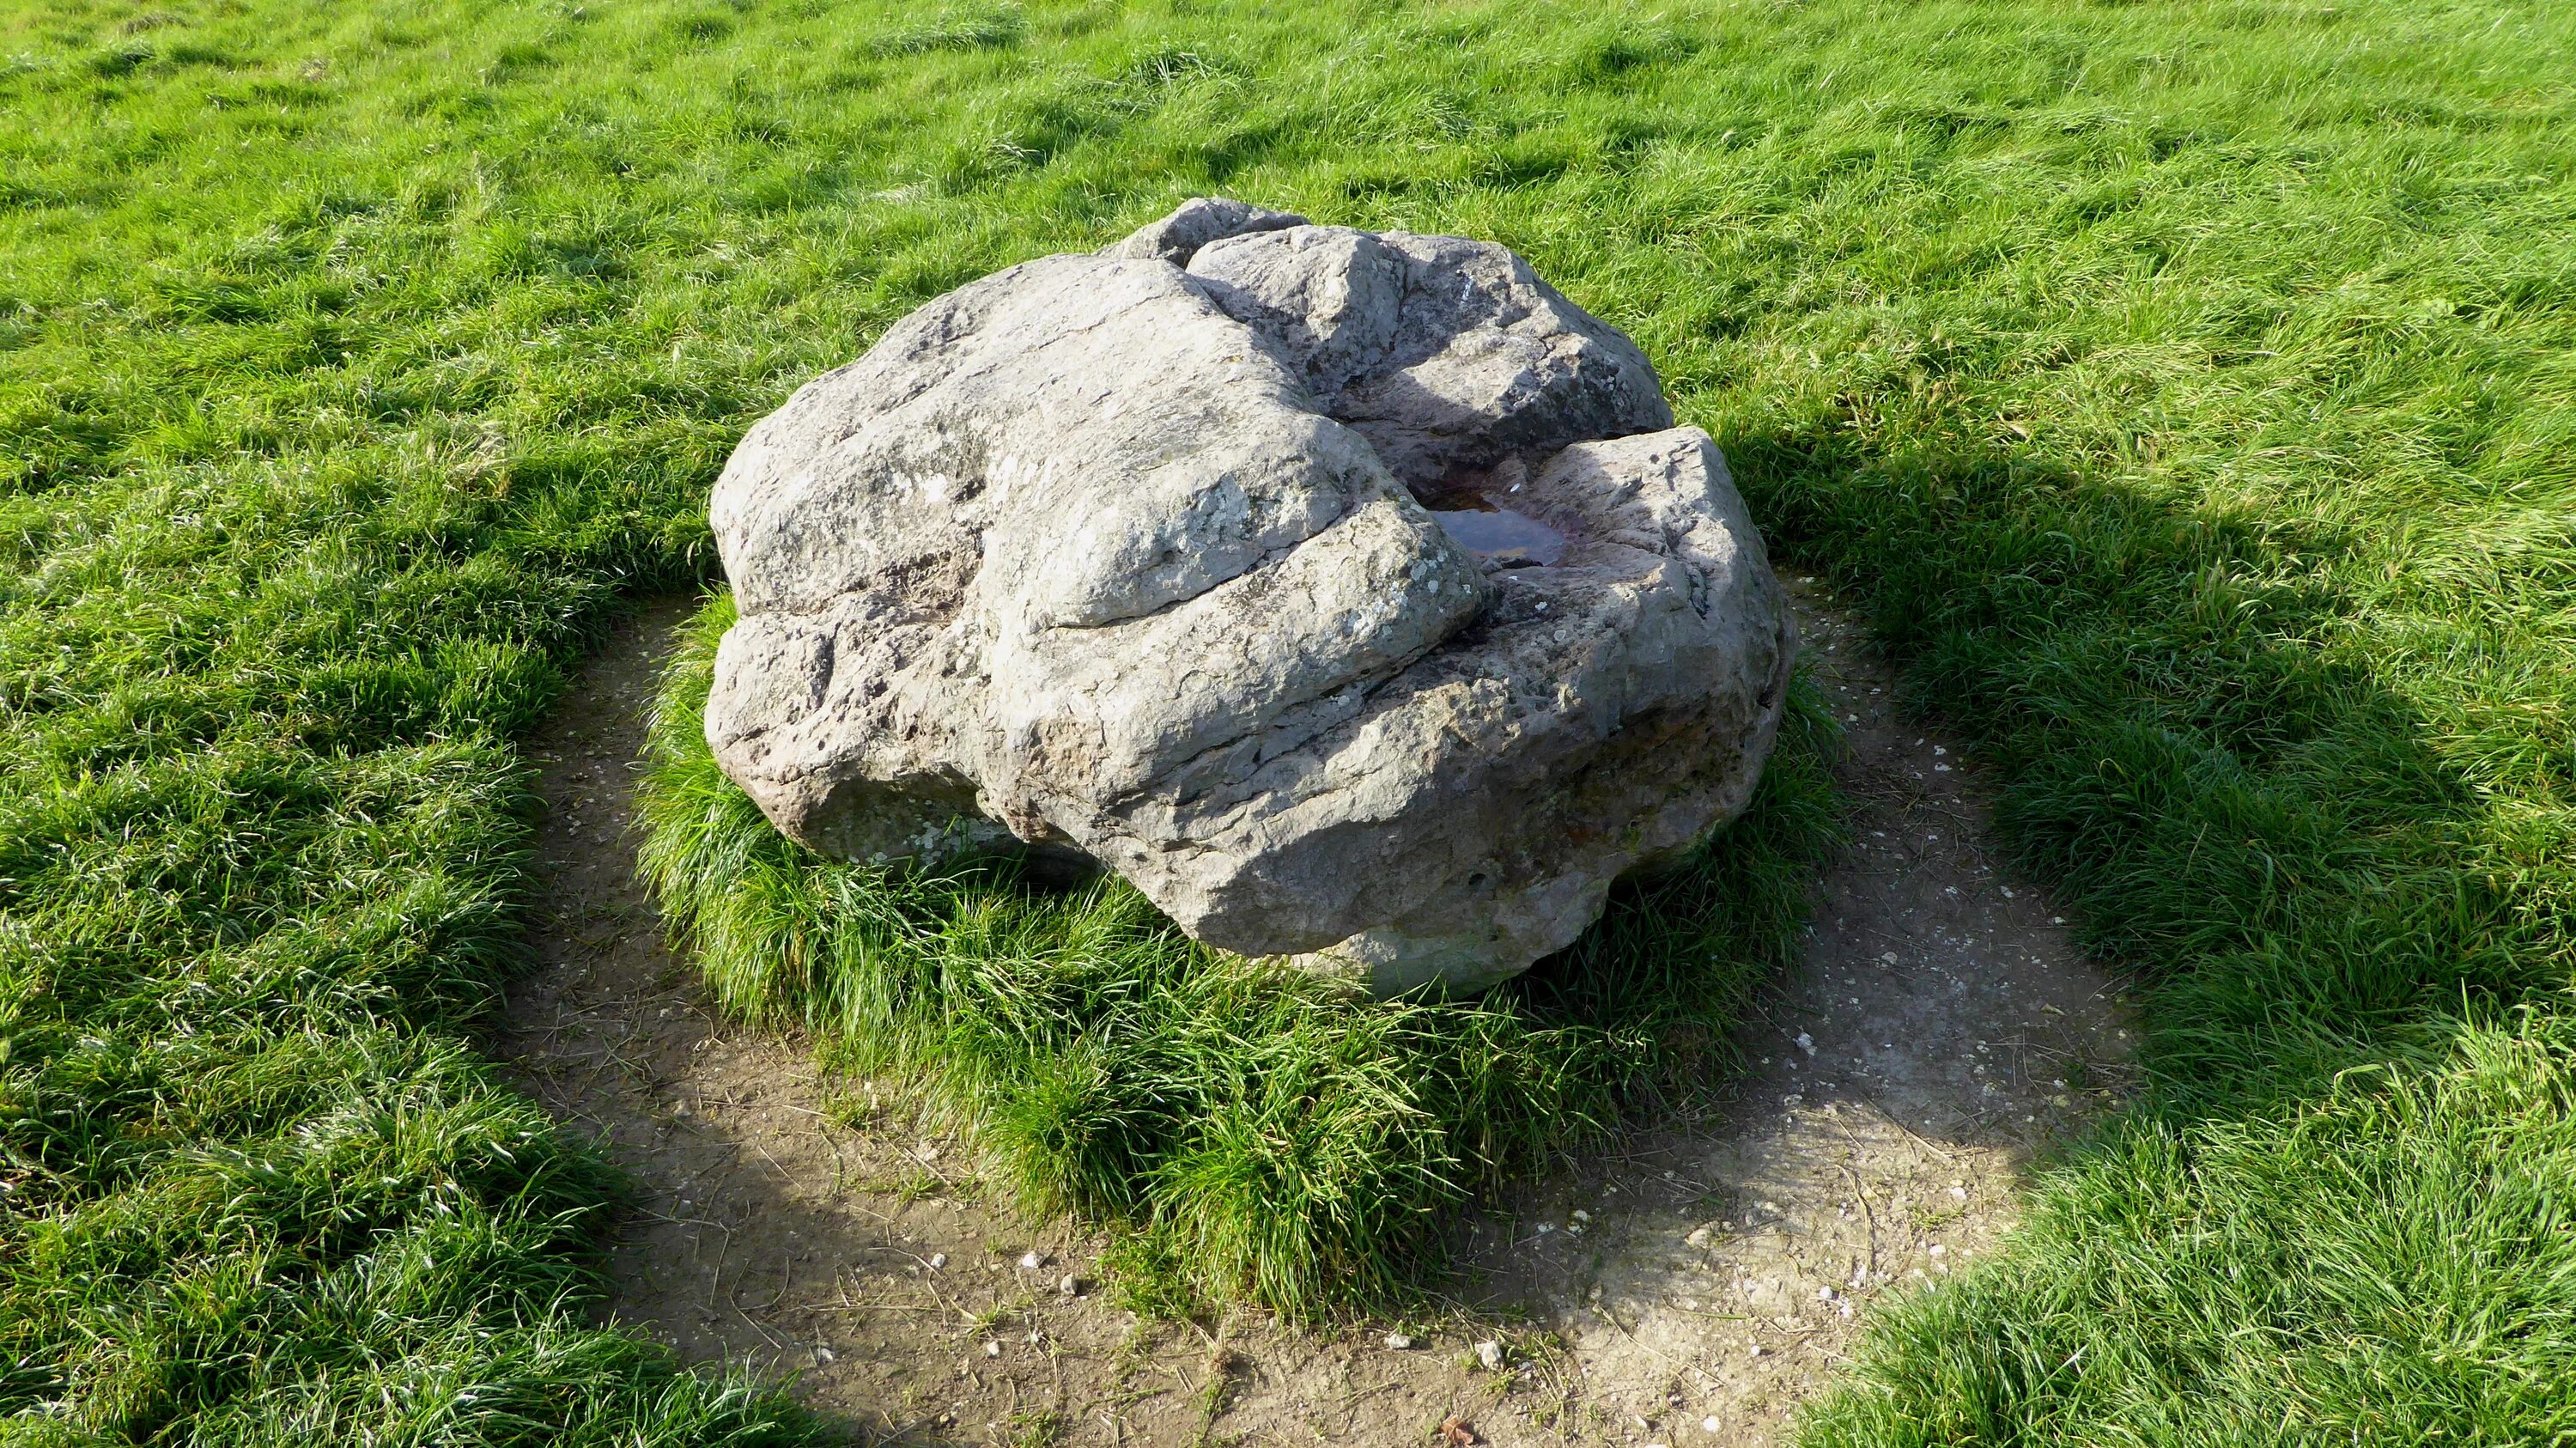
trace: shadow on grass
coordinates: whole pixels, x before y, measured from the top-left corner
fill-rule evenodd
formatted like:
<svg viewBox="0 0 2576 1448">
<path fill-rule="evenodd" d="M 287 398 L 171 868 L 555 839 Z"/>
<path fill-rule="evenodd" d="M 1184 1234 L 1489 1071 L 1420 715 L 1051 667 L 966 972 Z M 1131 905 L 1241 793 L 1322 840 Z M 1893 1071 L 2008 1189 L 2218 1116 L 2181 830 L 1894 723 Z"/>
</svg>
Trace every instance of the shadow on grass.
<svg viewBox="0 0 2576 1448">
<path fill-rule="evenodd" d="M 2567 979 L 2568 852 L 2548 849 L 2565 761 L 2502 784 L 2467 765 L 2525 741 L 2469 738 L 2401 692 L 2426 662 L 2371 645 L 2412 622 L 2354 590 L 2347 541 L 2320 528 L 2185 505 L 2018 454 L 1937 445 L 1881 451 L 1821 432 L 1720 439 L 1775 539 L 1870 604 L 1877 633 L 1905 668 L 1914 703 L 1968 735 L 2006 779 L 1997 824 L 2025 869 L 2062 885 L 2091 950 L 2142 987 L 2149 1090 L 2136 1107 L 2045 1172 L 2012 1252 L 1951 1291 L 1915 1297 L 1882 1316 L 1847 1387 L 1807 1419 L 1807 1442 L 2246 1441 L 2247 1424 L 2296 1422 L 2309 1441 L 2517 1441 L 2574 1411 L 2535 1386 L 2568 1379 L 2576 1258 L 2561 1202 L 2576 1185 L 2576 1073 L 2559 1007 Z"/>
<path fill-rule="evenodd" d="M 2351 637 L 2371 612 L 2327 579 L 2343 541 L 2321 529 L 2185 507 L 2017 454 L 1959 449 L 1861 450 L 1826 435 L 1722 439 L 1756 505 L 1793 552 L 1867 602 L 1874 631 L 1905 669 L 1912 702 L 1968 736 L 2007 778 L 1997 820 L 2023 867 L 2068 887 L 2083 907 L 2085 944 L 2150 990 L 2150 1065 L 2163 1110 L 2228 1113 L 2316 1090 L 2342 1069 L 2440 1043 L 2450 1021 L 2532 999 L 2564 983 L 2566 866 L 2518 851 L 2501 803 L 2434 747 L 2434 725 L 2375 673 Z"/>
</svg>

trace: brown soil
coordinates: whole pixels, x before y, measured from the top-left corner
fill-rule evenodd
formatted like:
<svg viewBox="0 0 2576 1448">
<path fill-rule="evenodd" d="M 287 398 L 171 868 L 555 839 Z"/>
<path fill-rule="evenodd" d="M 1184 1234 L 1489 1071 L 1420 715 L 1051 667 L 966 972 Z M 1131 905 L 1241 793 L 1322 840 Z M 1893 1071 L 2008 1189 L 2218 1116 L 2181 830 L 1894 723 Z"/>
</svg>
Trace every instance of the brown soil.
<svg viewBox="0 0 2576 1448">
<path fill-rule="evenodd" d="M 534 745 L 548 814 L 539 835 L 538 969 L 511 993 L 496 1045 L 527 1085 L 577 1129 L 596 1132 L 639 1183 L 639 1199 L 614 1248 L 612 1312 L 699 1359 L 731 1358 L 794 1377 L 797 1396 L 874 1434 L 948 1442 L 1437 1444 L 1448 1422 L 1490 1444 L 1764 1444 L 1780 1439 L 1788 1410 L 1824 1385 L 1883 1293 L 1927 1289 L 1994 1248 L 2027 1161 L 2118 1093 L 2130 1033 L 2102 974 L 2077 954 L 2041 892 L 2004 874 L 1986 845 L 1986 786 L 1940 738 L 1892 716 L 1890 679 L 1829 610 L 1807 606 L 1808 651 L 1848 730 L 1840 781 L 1856 811 L 1854 843 L 1823 879 L 1804 968 L 1766 990 L 1742 1037 L 1757 1065 L 1712 1119 L 1664 1124 L 1537 1183 L 1471 1231 L 1476 1303 L 1424 1319 L 1320 1336 L 1287 1332 L 1249 1313 L 1202 1325 L 1138 1320 L 1098 1290 L 1097 1240 L 1055 1223 L 1032 1227 L 982 1189 L 965 1145 L 919 1137 L 873 1109 L 865 1084 L 822 1078 L 807 1043 L 735 1028 L 711 1013 L 631 876 L 628 799 L 645 709 L 679 605 L 654 610 L 599 656 Z"/>
</svg>

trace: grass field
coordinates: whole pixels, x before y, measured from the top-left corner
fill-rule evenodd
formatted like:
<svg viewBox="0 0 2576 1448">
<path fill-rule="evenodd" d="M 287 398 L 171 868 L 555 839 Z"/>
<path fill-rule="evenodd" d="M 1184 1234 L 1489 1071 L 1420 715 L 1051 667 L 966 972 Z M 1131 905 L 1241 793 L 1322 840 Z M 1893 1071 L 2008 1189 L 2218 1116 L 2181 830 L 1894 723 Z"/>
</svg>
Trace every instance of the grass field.
<svg viewBox="0 0 2576 1448">
<path fill-rule="evenodd" d="M 707 580 L 704 490 L 746 422 L 929 295 L 1018 257 L 1099 243 L 1190 194 L 1217 189 L 1335 221 L 1499 238 L 1648 348 L 1687 418 L 1717 433 L 1780 554 L 1861 598 L 1920 694 L 2004 769 L 2008 835 L 2143 991 L 2152 1091 L 2099 1142 L 2054 1165 L 2008 1259 L 1890 1315 L 1845 1391 L 1805 1423 L 1815 1443 L 2548 1443 L 2576 1433 L 2576 931 L 2576 16 L 2502 0 L 1417 5 L 591 3 L 0 2 L 0 1414 L 25 1441 L 660 1442 L 793 1439 L 808 1429 L 769 1397 L 585 1324 L 589 1259 L 616 1183 L 472 1057 L 469 1024 L 514 963 L 527 797 L 513 743 L 624 596 Z M 1110 932 L 1189 979 L 1225 980 L 1114 897 L 998 918 L 995 929 Z M 1295 1243 L 1196 1286 L 1270 1295 Z M 783 1008 L 777 985 L 733 979 L 735 1000 Z M 902 940 L 954 941 L 921 915 Z"/>
</svg>

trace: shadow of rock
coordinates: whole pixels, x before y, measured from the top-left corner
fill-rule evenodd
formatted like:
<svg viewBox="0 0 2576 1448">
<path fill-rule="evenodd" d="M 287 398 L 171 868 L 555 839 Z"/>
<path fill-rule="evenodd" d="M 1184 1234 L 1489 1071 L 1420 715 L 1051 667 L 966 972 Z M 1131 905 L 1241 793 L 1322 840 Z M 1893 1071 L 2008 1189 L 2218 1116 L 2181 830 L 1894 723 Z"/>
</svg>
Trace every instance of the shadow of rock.
<svg viewBox="0 0 2576 1448">
<path fill-rule="evenodd" d="M 2428 620 L 2341 592 L 2326 566 L 2353 541 L 2295 514 L 2188 504 L 2023 453 L 1947 440 L 1887 448 L 1824 425 L 1805 431 L 1721 439 L 1758 510 L 1812 553 L 1849 560 L 1839 577 L 1866 594 L 1873 632 L 1909 671 L 1912 702 L 1961 732 L 1999 775 L 1998 834 L 2021 866 L 2082 901 L 2085 946 L 2138 978 L 2152 1006 L 2142 1062 L 2166 1118 L 2229 1117 L 2318 1091 L 2339 1071 L 2438 1039 L 2461 1011 L 2507 1005 L 2553 983 L 2548 959 L 2560 912 L 2503 824 L 2523 786 L 2471 775 L 2485 741 L 2465 709 L 2437 720 L 2390 684 L 2404 672 L 2438 678 L 2444 656 L 2475 655 L 2479 620 Z"/>
<path fill-rule="evenodd" d="M 1797 587 L 1813 676 L 1846 732 L 1836 780 L 1849 811 L 1850 843 L 1821 879 L 1800 965 L 1762 989 L 1737 1039 L 1750 1067 L 1705 1119 L 1641 1124 L 1606 1151 L 1579 1159 L 1467 1230 L 1476 1301 L 1526 1312 L 1554 1329 L 1581 1368 L 1585 1400 L 1610 1423 L 1677 1441 L 1774 1442 L 1792 1405 L 1817 1392 L 1846 1357 L 1874 1298 L 1891 1289 L 1932 1289 L 1992 1249 L 2015 1217 L 2017 1188 L 2029 1160 L 2080 1137 L 2125 1095 L 2134 1030 L 2107 977 L 2075 949 L 2071 927 L 2040 890 L 2017 878 L 1989 842 L 1992 782 L 1952 744 L 1898 712 L 1896 677 L 1872 655 L 1860 630 L 1807 587 Z"/>
</svg>

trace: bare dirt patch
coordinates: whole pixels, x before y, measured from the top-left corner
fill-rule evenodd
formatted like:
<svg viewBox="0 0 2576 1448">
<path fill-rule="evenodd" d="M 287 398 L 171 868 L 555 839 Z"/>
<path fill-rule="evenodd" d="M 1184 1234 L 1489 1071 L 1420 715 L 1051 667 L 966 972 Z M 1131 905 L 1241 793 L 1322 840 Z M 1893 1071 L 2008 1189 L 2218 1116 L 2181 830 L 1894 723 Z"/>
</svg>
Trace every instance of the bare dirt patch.
<svg viewBox="0 0 2576 1448">
<path fill-rule="evenodd" d="M 2012 1218 L 2016 1180 L 2033 1153 L 2095 1113 L 2120 1090 L 2129 1032 L 2102 974 L 2078 956 L 2041 892 L 2007 877 L 1986 846 L 1986 790 L 1954 749 L 1891 712 L 1892 682 L 1832 612 L 1807 605 L 1808 652 L 1848 732 L 1839 778 L 1856 811 L 1854 842 L 1822 882 L 1805 965 L 1764 993 L 1742 1037 L 1756 1064 L 1713 1117 L 1647 1129 L 1530 1187 L 1466 1233 L 1473 1300 L 1432 1317 L 1330 1335 L 1291 1333 L 1249 1313 L 1200 1324 L 1139 1320 L 1100 1291 L 1097 1240 L 1060 1225 L 1031 1225 L 982 1192 L 969 1148 L 909 1132 L 860 1082 L 825 1080 L 806 1042 L 738 1028 L 712 1015 L 633 877 L 628 801 L 645 711 L 680 605 L 651 610 L 589 667 L 534 747 L 547 814 L 538 836 L 537 970 L 512 991 L 494 1045 L 529 1087 L 578 1130 L 597 1132 L 640 1189 L 614 1250 L 612 1312 L 700 1359 L 737 1358 L 795 1378 L 801 1398 L 873 1432 L 929 1441 L 1068 1443 L 1766 1443 L 1841 1361 L 1879 1294 L 1930 1289 L 1989 1249 Z"/>
</svg>

